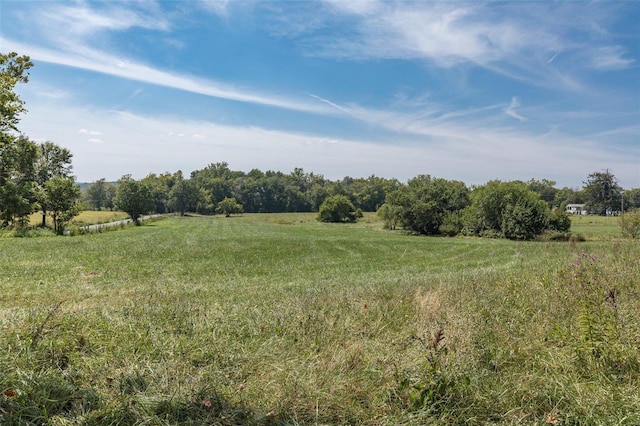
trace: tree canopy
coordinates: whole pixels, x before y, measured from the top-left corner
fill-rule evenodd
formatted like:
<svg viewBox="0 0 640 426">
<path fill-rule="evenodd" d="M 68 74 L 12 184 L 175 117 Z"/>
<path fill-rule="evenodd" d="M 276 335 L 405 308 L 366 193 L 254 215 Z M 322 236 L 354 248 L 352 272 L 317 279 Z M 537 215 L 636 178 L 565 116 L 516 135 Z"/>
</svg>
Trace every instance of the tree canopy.
<svg viewBox="0 0 640 426">
<path fill-rule="evenodd" d="M 29 74 L 28 71 L 33 65 L 29 56 L 20 56 L 14 52 L 6 54 L 0 54 L 0 132 L 18 131 L 17 126 L 20 114 L 26 112 L 24 105 L 24 101 L 18 96 L 14 90 L 15 86 L 19 83 L 27 83 Z"/>
<path fill-rule="evenodd" d="M 612 214 L 621 210 L 622 206 L 622 189 L 618 184 L 617 180 L 611 171 L 607 170 L 603 172 L 595 172 L 590 174 L 584 184 L 584 191 L 587 210 L 591 213 L 601 215 Z"/>
<path fill-rule="evenodd" d="M 22 113 L 27 112 L 23 102 L 14 90 L 18 83 L 28 83 L 28 71 L 33 65 L 28 56 L 20 56 L 14 52 L 7 54 L 0 54 L 0 225 L 4 227 L 16 225 L 22 226 L 28 223 L 30 215 L 39 209 L 42 213 L 42 227 L 46 225 L 47 212 L 52 208 L 56 211 L 53 217 L 55 230 L 60 233 L 61 227 L 67 217 L 73 217 L 77 212 L 77 194 L 73 188 L 74 182 L 71 172 L 71 152 L 51 142 L 35 143 L 19 132 L 18 125 Z"/>
<path fill-rule="evenodd" d="M 153 201 L 151 192 L 147 184 L 143 182 L 137 181 L 129 175 L 124 175 L 118 182 L 114 202 L 117 208 L 127 213 L 135 224 L 140 225 L 140 216 L 150 213 L 153 209 Z"/>
</svg>

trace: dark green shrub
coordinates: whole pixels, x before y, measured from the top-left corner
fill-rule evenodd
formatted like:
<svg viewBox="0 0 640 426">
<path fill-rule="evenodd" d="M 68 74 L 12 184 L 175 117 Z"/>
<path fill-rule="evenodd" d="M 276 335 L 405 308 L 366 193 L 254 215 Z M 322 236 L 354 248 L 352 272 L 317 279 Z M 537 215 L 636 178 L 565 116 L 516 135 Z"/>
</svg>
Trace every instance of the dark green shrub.
<svg viewBox="0 0 640 426">
<path fill-rule="evenodd" d="M 355 222 L 357 217 L 356 210 L 351 201 L 345 195 L 334 195 L 326 198 L 320 207 L 317 219 L 323 222 Z"/>
</svg>

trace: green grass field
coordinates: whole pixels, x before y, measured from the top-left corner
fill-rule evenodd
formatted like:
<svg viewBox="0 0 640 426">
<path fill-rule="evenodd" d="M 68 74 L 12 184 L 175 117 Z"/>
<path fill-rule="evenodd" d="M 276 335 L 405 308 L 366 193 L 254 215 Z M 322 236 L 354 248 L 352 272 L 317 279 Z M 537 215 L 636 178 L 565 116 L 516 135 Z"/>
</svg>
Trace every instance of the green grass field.
<svg viewBox="0 0 640 426">
<path fill-rule="evenodd" d="M 571 217 L 572 221 L 571 231 L 585 236 L 588 240 L 611 239 L 617 239 L 623 237 L 619 223 L 619 217 L 615 216 L 611 217 L 595 216 L 581 216 L 577 215 Z"/>
<path fill-rule="evenodd" d="M 637 241 L 621 239 L 603 224 L 575 223 L 590 241 L 582 243 L 543 243 L 470 238 L 427 238 L 386 231 L 372 214 L 355 224 L 321 224 L 313 214 L 267 214 L 232 217 L 173 217 L 139 227 L 73 238 L 0 238 L 0 424 L 104 425 L 241 424 L 479 424 L 640 425 L 640 318 L 640 246 Z"/>
</svg>

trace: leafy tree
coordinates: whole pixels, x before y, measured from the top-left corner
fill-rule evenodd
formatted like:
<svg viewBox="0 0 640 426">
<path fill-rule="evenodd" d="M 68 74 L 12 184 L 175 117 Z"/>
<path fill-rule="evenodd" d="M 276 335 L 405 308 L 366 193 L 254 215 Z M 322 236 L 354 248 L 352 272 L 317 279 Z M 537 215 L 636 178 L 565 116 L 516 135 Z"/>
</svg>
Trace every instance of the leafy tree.
<svg viewBox="0 0 640 426">
<path fill-rule="evenodd" d="M 197 207 L 199 192 L 193 180 L 185 180 L 182 176 L 182 172 L 180 171 L 175 174 L 176 180 L 169 193 L 169 204 L 172 209 L 179 212 L 181 216 L 184 216 L 187 211 L 194 211 Z"/>
<path fill-rule="evenodd" d="M 549 221 L 549 209 L 545 202 L 539 199 L 538 194 L 528 189 L 526 184 L 519 182 L 512 182 L 490 181 L 485 185 L 474 189 L 471 194 L 472 203 L 462 214 L 462 220 L 464 225 L 463 232 L 468 235 L 489 236 L 496 236 L 514 239 L 530 239 L 540 234 L 547 228 Z"/>
<path fill-rule="evenodd" d="M 621 203 L 621 207 L 624 202 L 624 210 L 626 211 L 636 209 L 640 209 L 640 188 L 635 188 L 637 189 L 632 189 L 624 191 L 623 197 L 624 197 Z"/>
<path fill-rule="evenodd" d="M 54 177 L 58 177 L 66 179 L 71 177 L 72 167 L 71 163 L 73 156 L 69 150 L 61 147 L 53 142 L 48 141 L 38 145 L 37 156 L 35 164 L 35 182 L 39 189 L 37 199 L 39 203 L 42 214 L 42 219 L 41 226 L 45 228 L 47 212 L 51 198 L 47 196 L 46 191 L 44 189 L 47 182 Z"/>
<path fill-rule="evenodd" d="M 131 218 L 136 225 L 140 225 L 139 217 L 153 210 L 153 201 L 151 192 L 147 185 L 141 182 L 135 180 L 129 175 L 124 175 L 118 182 L 116 192 L 116 196 L 114 201 L 118 209 L 125 211 Z"/>
<path fill-rule="evenodd" d="M 182 178 L 182 172 L 180 171 L 175 174 L 168 173 L 168 172 L 158 175 L 151 173 L 140 181 L 149 188 L 153 203 L 152 211 L 156 213 L 165 213 L 171 211 L 170 195 L 169 195 L 172 188 L 178 178 Z"/>
<path fill-rule="evenodd" d="M 65 224 L 78 214 L 80 210 L 78 201 L 81 194 L 80 190 L 72 178 L 64 178 L 60 176 L 55 176 L 45 182 L 43 190 L 44 198 L 49 208 L 48 214 L 52 217 L 55 232 L 59 235 L 63 234 Z"/>
<path fill-rule="evenodd" d="M 529 189 L 535 192 L 539 195 L 540 199 L 547 203 L 550 208 L 555 207 L 559 207 L 557 203 L 556 196 L 558 189 L 555 188 L 556 182 L 551 180 L 545 179 L 540 180 L 532 179 L 526 183 Z"/>
<path fill-rule="evenodd" d="M 513 239 L 529 240 L 540 234 L 546 229 L 549 222 L 549 211 L 548 207 L 544 201 L 540 200 L 538 194 L 531 191 L 513 195 L 513 199 L 509 198 L 502 215 L 502 223 L 501 230 L 506 238 Z"/>
<path fill-rule="evenodd" d="M 438 235 L 444 232 L 448 235 L 455 235 L 461 231 L 461 227 L 456 225 L 456 213 L 469 205 L 469 192 L 464 183 L 457 181 L 451 181 L 439 178 L 433 178 L 429 175 L 420 175 L 408 181 L 407 185 L 391 193 L 387 198 L 388 203 L 401 207 L 400 216 L 400 222 L 404 228 L 413 232 L 428 235 Z M 446 227 L 441 228 L 446 221 Z"/>
<path fill-rule="evenodd" d="M 233 214 L 239 214 L 243 212 L 243 206 L 237 202 L 235 198 L 229 198 L 227 197 L 218 203 L 216 209 L 217 212 L 225 215 L 225 217 L 229 217 Z"/>
<path fill-rule="evenodd" d="M 113 209 L 113 199 L 115 195 L 116 186 L 106 182 L 104 178 L 101 178 L 89 186 L 84 193 L 84 202 L 89 208 L 94 210 L 109 209 Z"/>
<path fill-rule="evenodd" d="M 29 215 L 37 208 L 36 199 L 35 171 L 34 167 L 37 150 L 36 144 L 23 136 L 16 137 L 4 132 L 0 132 L 0 225 L 5 226 L 16 224 L 21 225 L 27 224 Z"/>
<path fill-rule="evenodd" d="M 17 131 L 17 125 L 19 121 L 19 115 L 26 111 L 23 100 L 15 93 L 14 88 L 19 83 L 28 83 L 28 71 L 33 65 L 28 56 L 19 56 L 14 52 L 6 54 L 0 54 L 0 132 Z"/>
<path fill-rule="evenodd" d="M 384 229 L 395 230 L 398 222 L 400 218 L 402 211 L 402 207 L 387 203 L 385 203 L 377 210 L 377 214 L 384 222 Z"/>
<path fill-rule="evenodd" d="M 36 193 L 34 182 L 34 162 L 36 150 L 35 144 L 23 136 L 15 136 L 20 114 L 26 111 L 23 100 L 15 93 L 15 86 L 19 83 L 28 83 L 28 71 L 33 65 L 28 56 L 19 56 L 14 52 L 6 54 L 0 54 L 0 225 L 4 226 L 16 224 L 22 225 L 28 222 L 28 217 L 36 207 L 35 200 Z"/>
<path fill-rule="evenodd" d="M 320 206 L 317 220 L 324 222 L 356 222 L 356 210 L 353 204 L 346 195 L 329 195 Z"/>
<path fill-rule="evenodd" d="M 621 207 L 621 194 L 622 188 L 618 185 L 616 177 L 607 169 L 605 172 L 595 172 L 589 175 L 586 182 L 584 182 L 584 188 L 586 207 L 589 212 L 600 215 L 605 215 L 609 212 L 619 211 Z"/>
</svg>

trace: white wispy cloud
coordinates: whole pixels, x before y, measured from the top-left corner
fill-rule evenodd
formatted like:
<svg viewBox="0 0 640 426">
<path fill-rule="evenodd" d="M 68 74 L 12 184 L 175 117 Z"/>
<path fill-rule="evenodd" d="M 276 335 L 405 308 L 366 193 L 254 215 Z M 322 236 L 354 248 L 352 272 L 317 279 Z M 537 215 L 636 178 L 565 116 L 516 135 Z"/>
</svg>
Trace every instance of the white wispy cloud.
<svg viewBox="0 0 640 426">
<path fill-rule="evenodd" d="M 333 9 L 334 15 L 325 15 L 325 20 L 351 19 L 346 31 L 330 34 L 310 32 L 300 37 L 309 54 L 353 60 L 397 59 L 408 60 L 423 60 L 430 65 L 447 68 L 474 65 L 506 77 L 533 85 L 571 91 L 585 91 L 585 86 L 581 81 L 582 73 L 571 66 L 579 57 L 590 56 L 590 67 L 611 70 L 627 67 L 634 61 L 625 58 L 619 48 L 608 46 L 606 41 L 609 36 L 605 30 L 595 31 L 609 14 L 606 5 L 597 3 L 579 4 L 570 2 L 528 4 L 520 2 L 507 3 L 477 2 L 389 2 L 382 1 L 350 2 L 330 0 L 325 2 Z M 554 62 L 560 51 L 568 58 L 560 67 Z M 608 47 L 597 48 L 597 43 L 604 44 Z"/>
<path fill-rule="evenodd" d="M 218 82 L 165 71 L 118 56 L 95 50 L 81 44 L 76 45 L 74 49 L 61 51 L 23 43 L 6 38 L 0 37 L 0 43 L 9 50 L 27 52 L 32 59 L 101 73 L 150 84 L 178 89 L 207 96 L 236 101 L 264 105 L 298 111 L 322 114 L 335 114 L 335 110 L 318 104 L 289 99 L 282 97 L 272 97 L 248 90 L 243 90 Z"/>
<path fill-rule="evenodd" d="M 102 133 L 98 131 L 88 130 L 84 128 L 82 128 L 77 132 L 81 134 L 92 135 L 101 135 Z"/>
<path fill-rule="evenodd" d="M 81 2 L 72 5 L 58 4 L 51 4 L 46 7 L 39 8 L 33 18 L 38 20 L 40 30 L 45 30 L 58 41 L 70 36 L 80 36 L 85 37 L 103 31 L 120 31 L 135 27 L 147 29 L 165 31 L 170 28 L 169 22 L 158 10 L 153 1 L 148 1 L 143 3 L 132 3 L 124 4 L 117 2 L 102 2 L 98 7 Z"/>
<path fill-rule="evenodd" d="M 350 116 L 354 118 L 359 118 L 354 114 L 350 111 L 350 110 L 339 105 L 331 101 L 318 96 L 313 94 L 309 94 L 309 96 L 318 100 L 321 102 L 331 106 L 336 109 L 345 113 Z"/>
<path fill-rule="evenodd" d="M 519 99 L 516 97 L 512 97 L 512 99 L 510 103 L 506 109 L 504 111 L 505 114 L 520 121 L 526 121 L 526 119 L 515 110 L 521 106 Z"/>
<path fill-rule="evenodd" d="M 624 58 L 625 50 L 619 46 L 601 46 L 591 50 L 590 52 L 589 65 L 594 68 L 600 70 L 619 70 L 629 68 L 636 60 Z"/>
<path fill-rule="evenodd" d="M 225 16 L 227 15 L 230 4 L 229 0 L 202 0 L 197 3 L 206 10 L 213 12 L 218 15 Z"/>
</svg>

